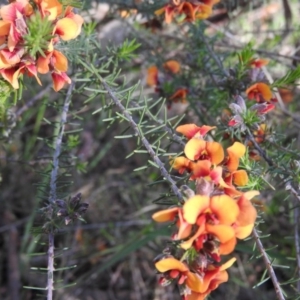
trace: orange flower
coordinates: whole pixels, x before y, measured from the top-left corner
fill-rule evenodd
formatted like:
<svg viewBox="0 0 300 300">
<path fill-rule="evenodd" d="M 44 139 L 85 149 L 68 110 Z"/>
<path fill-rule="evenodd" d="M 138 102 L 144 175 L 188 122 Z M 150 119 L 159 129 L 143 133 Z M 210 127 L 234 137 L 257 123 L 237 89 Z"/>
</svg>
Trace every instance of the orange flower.
<svg viewBox="0 0 300 300">
<path fill-rule="evenodd" d="M 260 68 L 268 64 L 269 62 L 269 60 L 265 59 L 261 59 L 257 58 L 255 59 L 251 59 L 249 63 L 250 66 L 256 68 Z"/>
<path fill-rule="evenodd" d="M 52 78 L 53 82 L 53 87 L 56 92 L 63 88 L 66 83 L 70 84 L 71 83 L 71 79 L 69 78 L 65 72 L 61 72 L 55 71 L 51 73 Z"/>
<path fill-rule="evenodd" d="M 18 89 L 19 88 L 19 84 L 18 79 L 20 76 L 26 72 L 30 77 L 33 76 L 36 78 L 37 82 L 41 85 L 41 83 L 39 77 L 38 79 L 36 66 L 34 61 L 30 59 L 22 59 L 22 61 L 18 65 L 11 68 L 0 69 L 0 73 L 4 79 L 8 81 L 13 87 L 14 89 Z"/>
<path fill-rule="evenodd" d="M 171 164 L 173 169 L 178 170 L 179 174 L 183 174 L 186 171 L 190 172 L 192 169 L 192 165 L 191 167 L 192 162 L 188 159 L 182 156 L 178 157 L 174 158 L 176 159 L 171 160 Z"/>
<path fill-rule="evenodd" d="M 163 65 L 164 69 L 169 72 L 173 74 L 175 74 L 179 72 L 181 68 L 181 67 L 180 63 L 175 60 L 170 60 L 166 62 Z"/>
<path fill-rule="evenodd" d="M 209 5 L 203 4 L 199 4 L 196 9 L 195 19 L 207 19 L 212 13 L 212 7 Z"/>
<path fill-rule="evenodd" d="M 206 159 L 212 162 L 212 164 L 218 164 L 222 162 L 224 158 L 224 151 L 220 143 L 214 142 L 209 142 L 201 139 L 195 138 L 191 138 L 187 143 L 185 147 L 184 152 L 187 158 L 191 160 L 204 160 Z"/>
<path fill-rule="evenodd" d="M 184 295 L 184 299 L 191 300 L 195 300 L 204 299 L 209 293 L 215 289 L 222 283 L 228 281 L 228 274 L 225 270 L 230 267 L 234 263 L 236 259 L 234 258 L 231 259 L 224 264 L 217 267 L 213 265 L 208 265 L 206 269 L 201 272 L 201 275 L 190 271 L 187 265 L 183 262 L 178 260 L 171 256 L 162 259 L 155 263 L 156 269 L 168 280 L 172 279 L 176 279 L 179 285 L 183 286 Z"/>
<path fill-rule="evenodd" d="M 225 243 L 220 244 L 219 251 L 220 255 L 226 255 L 230 253 L 234 250 L 236 243 L 237 243 L 236 238 L 240 239 L 244 239 L 250 235 L 253 229 L 255 221 L 257 216 L 257 211 L 249 200 L 260 193 L 256 191 L 250 191 L 241 195 L 239 199 L 237 200 L 237 204 L 239 208 L 239 213 L 236 220 L 232 226 L 235 232 L 234 237 L 233 237 Z"/>
<path fill-rule="evenodd" d="M 154 86 L 158 84 L 158 68 L 156 66 L 152 66 L 147 69 L 147 78 L 146 83 L 147 81 L 147 85 L 152 86 Z"/>
<path fill-rule="evenodd" d="M 209 17 L 211 15 L 212 11 L 212 5 L 208 5 L 204 3 L 198 2 L 200 3 L 191 3 L 187 1 L 183 1 L 183 2 L 175 0 L 173 0 L 173 3 L 167 5 L 160 9 L 155 12 L 156 15 L 160 15 L 164 13 L 165 13 L 165 19 L 166 23 L 171 23 L 174 17 L 178 16 L 179 15 L 183 15 L 185 16 L 183 21 L 192 22 L 196 20 L 197 19 L 205 19 Z M 211 2 L 211 3 L 216 1 L 208 1 Z"/>
<path fill-rule="evenodd" d="M 190 21 L 194 21 L 196 19 L 195 16 L 196 11 L 195 11 L 197 7 L 194 5 L 190 3 L 185 1 L 181 3 L 176 2 L 178 1 L 173 1 L 173 4 L 169 4 L 160 9 L 156 11 L 155 12 L 156 15 L 160 15 L 164 13 L 165 13 L 165 19 L 166 23 L 171 23 L 174 17 L 178 15 L 184 14 L 186 15 L 186 19 Z"/>
<path fill-rule="evenodd" d="M 223 170 L 221 166 L 213 167 L 211 162 L 208 160 L 199 160 L 196 162 L 192 162 L 191 165 L 191 170 L 192 174 L 190 180 L 196 180 L 196 186 L 197 184 L 199 179 L 203 178 L 207 181 L 209 182 L 213 182 L 215 185 L 219 185 L 221 187 L 226 187 L 231 188 L 224 181 L 222 177 Z"/>
<path fill-rule="evenodd" d="M 198 137 L 200 134 L 200 137 L 204 137 L 209 131 L 217 127 L 213 126 L 210 126 L 204 125 L 200 127 L 195 125 L 196 124 L 184 124 L 186 125 L 181 125 L 176 128 L 176 131 L 182 134 L 188 139 L 190 139 L 196 136 Z"/>
<path fill-rule="evenodd" d="M 194 273 L 190 272 L 190 271 L 186 264 L 178 260 L 173 257 L 167 257 L 155 263 L 155 267 L 160 273 L 164 273 L 164 276 L 169 279 L 177 279 L 179 285 L 186 285 L 189 289 L 193 290 L 197 289 L 197 286 L 200 282 L 200 277 L 199 277 Z"/>
<path fill-rule="evenodd" d="M 227 160 L 224 164 L 224 166 L 226 166 L 229 172 L 232 172 L 237 170 L 239 163 L 239 159 L 243 156 L 244 156 L 246 151 L 246 147 L 242 144 L 238 142 L 235 142 L 232 146 L 228 147 L 227 150 L 228 155 Z"/>
<path fill-rule="evenodd" d="M 51 21 L 56 19 L 62 13 L 63 9 L 63 7 L 61 3 L 57 0 L 34 0 L 34 1 L 37 5 L 40 12 L 43 18 L 46 17 Z"/>
<path fill-rule="evenodd" d="M 180 101 L 182 103 L 186 103 L 187 101 L 186 97 L 188 92 L 188 90 L 183 88 L 180 89 L 178 89 L 171 97 L 170 96 L 168 100 L 170 100 L 174 102 L 178 102 Z"/>
<path fill-rule="evenodd" d="M 187 240 L 180 244 L 183 249 L 189 249 L 198 238 L 202 235 L 211 235 L 218 239 L 221 244 L 227 242 L 234 237 L 234 230 L 231 225 L 236 222 L 239 211 L 238 205 L 233 199 L 226 195 L 221 195 L 210 197 L 209 196 L 195 195 L 186 201 L 186 202 L 183 206 L 183 218 L 187 223 L 192 225 L 196 224 L 198 228 L 194 234 Z"/>
<path fill-rule="evenodd" d="M 246 93 L 249 99 L 254 99 L 258 102 L 269 101 L 272 99 L 272 92 L 269 86 L 270 85 L 264 84 L 266 83 L 258 82 L 260 83 L 256 83 L 249 87 L 246 91 Z"/>
<path fill-rule="evenodd" d="M 192 227 L 192 225 L 186 222 L 183 217 L 183 212 L 182 208 L 178 207 L 174 207 L 172 208 L 160 211 L 152 215 L 153 220 L 157 222 L 165 222 L 176 221 L 176 224 L 178 228 L 178 233 L 172 237 L 174 240 L 187 238 L 191 233 Z"/>
<path fill-rule="evenodd" d="M 232 264 L 237 260 L 234 258 L 232 258 L 224 264 L 218 267 L 212 265 L 208 266 L 207 270 L 206 270 L 202 279 L 201 280 L 201 284 L 197 286 L 197 291 L 191 289 L 191 293 L 190 294 L 186 294 L 184 300 L 205 300 L 207 296 L 221 284 L 228 281 L 228 274 L 225 270 L 232 266 Z"/>
<path fill-rule="evenodd" d="M 54 50 L 53 51 L 46 53 L 45 52 L 45 56 L 39 56 L 37 63 L 38 72 L 42 74 L 45 74 L 53 70 L 60 72 L 66 72 L 68 68 L 68 63 L 67 59 L 60 51 Z"/>
<path fill-rule="evenodd" d="M 265 140 L 266 132 L 266 124 L 260 124 L 258 130 L 254 131 L 253 134 L 257 143 L 261 143 Z"/>
<path fill-rule="evenodd" d="M 8 39 L 7 44 L 9 51 L 13 51 L 15 47 L 22 38 L 27 32 L 27 26 L 24 18 L 29 16 L 33 13 L 33 9 L 28 0 L 19 0 L 6 5 L 1 7 L 0 11 L 0 15 L 2 19 L 0 22 L 0 36 L 4 36 L 8 35 Z"/>
</svg>

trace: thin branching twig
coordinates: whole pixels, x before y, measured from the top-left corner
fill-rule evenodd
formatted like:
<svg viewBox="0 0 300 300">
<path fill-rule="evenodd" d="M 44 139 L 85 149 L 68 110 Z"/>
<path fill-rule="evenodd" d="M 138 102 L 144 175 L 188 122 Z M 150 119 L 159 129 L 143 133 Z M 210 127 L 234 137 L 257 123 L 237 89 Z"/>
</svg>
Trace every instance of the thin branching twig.
<svg viewBox="0 0 300 300">
<path fill-rule="evenodd" d="M 71 102 L 71 96 L 75 85 L 73 81 L 69 87 L 69 88 L 65 99 L 61 116 L 60 126 L 60 130 L 55 142 L 54 152 L 53 157 L 53 166 L 50 177 L 50 190 L 49 201 L 50 205 L 54 205 L 56 199 L 57 181 L 58 172 L 59 166 L 59 159 L 61 152 L 61 148 L 64 131 L 70 104 Z M 48 235 L 48 257 L 47 280 L 47 284 L 46 288 L 48 292 L 47 293 L 47 300 L 53 300 L 54 280 L 54 231 L 50 227 Z"/>
<path fill-rule="evenodd" d="M 279 283 L 271 262 L 267 253 L 263 245 L 256 229 L 254 227 L 252 234 L 252 235 L 254 238 L 257 246 L 261 254 L 267 268 L 268 273 L 271 279 L 274 286 L 275 291 L 277 296 L 277 299 L 281 300 L 285 300 L 285 298 L 282 292 L 282 290 Z"/>
<path fill-rule="evenodd" d="M 38 93 L 23 106 L 16 112 L 16 118 L 20 117 L 23 113 L 31 107 L 35 102 L 39 100 L 50 91 L 51 85 L 50 83 L 48 86 L 47 86 L 42 90 Z"/>
<path fill-rule="evenodd" d="M 166 169 L 163 163 L 156 154 L 148 140 L 145 137 L 142 133 L 137 124 L 134 120 L 131 115 L 126 109 L 121 102 L 117 97 L 114 92 L 102 78 L 102 83 L 104 87 L 115 104 L 121 111 L 128 121 L 130 125 L 136 134 L 136 135 L 140 137 L 141 141 L 151 157 L 157 166 L 158 166 L 161 173 L 165 180 L 170 183 L 172 191 L 181 202 L 183 201 L 183 197 L 179 189 L 176 185 L 176 183 L 171 177 L 169 173 Z"/>
</svg>

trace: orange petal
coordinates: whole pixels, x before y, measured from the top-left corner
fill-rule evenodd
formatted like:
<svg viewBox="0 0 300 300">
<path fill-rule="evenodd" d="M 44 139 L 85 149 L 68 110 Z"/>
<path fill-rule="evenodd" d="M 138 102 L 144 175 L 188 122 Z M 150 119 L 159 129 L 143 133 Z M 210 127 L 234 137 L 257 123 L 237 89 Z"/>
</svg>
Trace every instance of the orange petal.
<svg viewBox="0 0 300 300">
<path fill-rule="evenodd" d="M 233 154 L 239 158 L 240 158 L 245 155 L 246 149 L 245 145 L 241 144 L 243 143 L 235 142 L 233 145 L 228 148 L 227 147 L 227 152 Z"/>
<path fill-rule="evenodd" d="M 53 65 L 55 69 L 56 70 L 62 72 L 66 72 L 68 68 L 68 61 L 66 57 L 60 52 L 56 50 L 54 50 L 52 55 L 53 61 Z"/>
<path fill-rule="evenodd" d="M 204 136 L 211 130 L 217 127 L 213 126 L 212 128 L 212 126 L 202 125 L 204 126 L 200 127 L 194 124 L 184 124 L 186 125 L 181 125 L 176 128 L 176 131 L 182 134 L 187 138 L 189 139 L 193 138 L 198 132 L 202 137 Z"/>
<path fill-rule="evenodd" d="M 166 258 L 161 260 L 156 263 L 155 264 L 156 269 L 160 272 L 163 273 L 170 270 L 177 270 L 181 272 L 185 272 L 189 270 L 187 266 L 185 264 L 178 260 L 172 257 L 168 258 Z"/>
<path fill-rule="evenodd" d="M 216 215 L 218 220 L 219 220 L 220 224 L 230 225 L 236 222 L 237 218 L 239 214 L 239 207 L 235 200 L 234 200 L 230 197 L 226 195 L 219 195 L 211 197 L 210 206 L 211 211 Z"/>
<path fill-rule="evenodd" d="M 160 211 L 157 212 L 152 215 L 153 220 L 155 220 L 157 222 L 162 222 L 173 221 L 178 214 L 179 209 L 178 207 L 174 207 L 172 208 Z"/>
<path fill-rule="evenodd" d="M 197 160 L 201 156 L 203 152 L 206 148 L 206 141 L 202 140 L 203 139 L 192 138 L 186 143 L 184 151 L 185 155 L 191 160 Z"/>
<path fill-rule="evenodd" d="M 176 170 L 182 175 L 185 170 L 190 171 L 192 162 L 188 159 L 186 157 L 180 156 L 181 157 L 176 157 L 175 159 L 171 161 L 172 168 Z"/>
<path fill-rule="evenodd" d="M 208 160 L 200 160 L 191 165 L 192 173 L 193 176 L 192 177 L 193 179 L 203 177 L 205 177 L 209 175 L 211 171 L 211 165 L 212 165 L 210 161 Z"/>
<path fill-rule="evenodd" d="M 0 20 L 0 36 L 5 36 L 9 34 L 11 25 L 11 22 L 9 21 Z"/>
<path fill-rule="evenodd" d="M 187 89 L 181 88 L 182 89 L 178 89 L 174 94 L 173 93 L 171 97 L 169 97 L 169 100 L 172 100 L 176 102 L 177 101 L 185 102 L 187 101 L 186 98 L 188 91 Z"/>
<path fill-rule="evenodd" d="M 238 186 L 245 186 L 248 182 L 248 176 L 246 171 L 244 170 L 239 170 L 233 173 L 233 180 L 234 184 L 236 184 Z"/>
<path fill-rule="evenodd" d="M 183 213 L 182 209 L 179 209 L 178 212 L 178 219 L 177 224 L 176 224 L 179 229 L 177 234 L 175 238 L 177 240 L 184 239 L 190 236 L 192 229 L 192 225 L 187 223 L 184 219 L 183 214 Z"/>
<path fill-rule="evenodd" d="M 198 19 L 206 19 L 212 14 L 212 10 L 211 6 L 203 4 L 199 4 L 197 7 L 195 18 Z"/>
<path fill-rule="evenodd" d="M 225 243 L 227 242 L 235 236 L 235 232 L 233 228 L 231 226 L 223 225 L 216 225 L 206 224 L 206 229 L 207 233 L 211 234 L 217 237 L 218 239 L 221 243 Z"/>
<path fill-rule="evenodd" d="M 211 270 L 207 270 L 204 277 L 201 285 L 198 285 L 197 290 L 194 290 L 201 293 L 204 293 L 208 291 L 210 285 L 212 280 L 217 276 L 220 271 L 219 272 L 219 268 L 218 268 Z"/>
<path fill-rule="evenodd" d="M 250 225 L 242 226 L 238 226 L 235 230 L 236 234 L 235 232 L 236 237 L 240 239 L 244 239 L 249 236 L 252 232 L 254 225 L 255 224 L 248 224 Z"/>
<path fill-rule="evenodd" d="M 199 285 L 202 285 L 202 280 L 199 275 L 196 274 L 191 272 L 188 272 L 187 275 L 186 284 L 192 291 L 196 291 L 199 290 Z"/>
<path fill-rule="evenodd" d="M 10 83 L 14 89 L 18 89 L 19 87 L 18 76 L 19 78 L 20 73 L 22 68 L 17 69 L 15 68 L 11 68 L 9 69 L 5 69 L 1 70 L 1 73 L 2 77 Z"/>
<path fill-rule="evenodd" d="M 178 62 L 174 60 L 171 60 L 167 61 L 167 62 L 163 64 L 163 67 L 170 72 L 174 74 L 178 73 L 179 72 L 181 67 L 179 62 Z"/>
<path fill-rule="evenodd" d="M 59 73 L 55 72 L 52 72 L 51 76 L 52 76 L 53 83 L 53 87 L 56 92 L 60 90 L 64 87 L 65 83 L 71 84 L 71 80 L 67 75 L 67 74 L 63 72 Z"/>
<path fill-rule="evenodd" d="M 203 213 L 209 206 L 209 196 L 196 195 L 191 198 L 187 200 L 185 204 L 183 206 L 183 215 L 185 220 L 190 224 L 195 224 L 199 215 Z"/>
<path fill-rule="evenodd" d="M 239 207 L 239 214 L 237 220 L 238 225 L 243 226 L 250 224 L 254 224 L 255 221 L 257 216 L 257 212 L 255 208 L 249 200 L 243 195 L 238 199 L 237 203 Z"/>
<path fill-rule="evenodd" d="M 212 163 L 214 164 L 218 164 L 222 162 L 224 158 L 224 151 L 222 145 L 216 142 L 207 142 L 206 147 L 207 152 L 210 158 Z"/>
<path fill-rule="evenodd" d="M 52 54 L 52 52 L 49 53 L 44 56 L 39 56 L 37 60 L 37 69 L 40 74 L 45 74 L 49 72 L 49 67 L 50 61 Z"/>
<path fill-rule="evenodd" d="M 225 243 L 220 243 L 219 248 L 219 254 L 222 255 L 227 255 L 233 252 L 237 243 L 236 237 L 234 237 L 232 238 Z"/>
<path fill-rule="evenodd" d="M 205 227 L 205 221 L 203 218 L 203 221 L 198 228 L 194 235 L 188 239 L 188 240 L 181 243 L 180 246 L 182 248 L 186 250 L 192 247 L 193 242 L 201 235 L 204 233 Z"/>
<path fill-rule="evenodd" d="M 158 84 L 158 70 L 156 66 L 152 66 L 148 68 L 147 73 L 147 85 L 152 86 L 154 86 Z"/>
<path fill-rule="evenodd" d="M 271 100 L 272 96 L 272 92 L 269 86 L 270 85 L 264 84 L 266 83 L 259 82 L 249 87 L 246 91 L 246 93 L 250 99 L 255 98 L 256 98 L 256 95 L 259 94 L 262 96 L 265 101 L 267 101 Z M 250 96 L 253 95 L 254 93 L 254 96 Z"/>
<path fill-rule="evenodd" d="M 63 18 L 59 20 L 58 20 L 56 24 L 56 28 L 55 33 L 59 35 L 62 40 L 67 41 L 76 38 L 78 35 L 78 26 L 75 21 L 69 18 Z"/>
</svg>

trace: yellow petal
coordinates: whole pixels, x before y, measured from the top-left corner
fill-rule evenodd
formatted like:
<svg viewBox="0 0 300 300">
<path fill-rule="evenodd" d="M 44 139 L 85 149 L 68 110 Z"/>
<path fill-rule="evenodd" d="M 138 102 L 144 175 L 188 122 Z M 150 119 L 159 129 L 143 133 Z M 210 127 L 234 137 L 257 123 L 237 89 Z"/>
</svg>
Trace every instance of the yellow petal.
<svg viewBox="0 0 300 300">
<path fill-rule="evenodd" d="M 183 215 L 185 220 L 190 224 L 195 224 L 199 215 L 203 213 L 209 206 L 209 197 L 207 196 L 196 195 L 186 201 L 186 202 L 183 206 Z"/>
<path fill-rule="evenodd" d="M 217 237 L 218 239 L 221 243 L 225 243 L 227 242 L 234 237 L 235 233 L 234 229 L 230 226 L 224 225 L 216 225 L 206 224 L 206 231 L 211 234 Z"/>
<path fill-rule="evenodd" d="M 227 152 L 233 153 L 233 154 L 239 158 L 240 158 L 245 155 L 246 149 L 245 145 L 241 144 L 243 143 L 235 142 L 231 147 L 227 148 Z"/>
<path fill-rule="evenodd" d="M 205 149 L 206 147 L 206 141 L 202 140 L 203 139 L 192 138 L 186 143 L 184 151 L 185 155 L 191 160 L 195 160 L 199 159 L 199 158 Z"/>
<path fill-rule="evenodd" d="M 229 241 L 228 241 L 225 243 L 220 243 L 219 248 L 219 254 L 222 255 L 227 255 L 233 252 L 237 243 L 236 237 L 231 238 Z"/>
<path fill-rule="evenodd" d="M 62 40 L 67 41 L 76 38 L 78 35 L 78 24 L 73 20 L 69 18 L 61 18 L 56 24 L 56 28 L 55 33 L 59 35 Z"/>
<path fill-rule="evenodd" d="M 236 237 L 240 239 L 244 239 L 249 236 L 252 232 L 254 225 L 255 224 L 250 224 L 246 226 L 238 226 L 235 231 L 236 231 Z"/>
<path fill-rule="evenodd" d="M 216 142 L 207 142 L 206 145 L 206 149 L 208 154 L 210 158 L 212 163 L 214 164 L 218 164 L 222 162 L 224 158 L 224 151 L 222 145 Z"/>
<path fill-rule="evenodd" d="M 172 257 L 168 258 L 166 258 L 161 260 L 156 263 L 155 264 L 156 269 L 160 272 L 163 273 L 170 270 L 177 270 L 181 272 L 185 272 L 188 271 L 188 267 L 185 264 L 178 260 Z"/>
<path fill-rule="evenodd" d="M 153 214 L 152 217 L 156 222 L 162 222 L 173 221 L 178 214 L 179 207 L 174 207 L 169 209 L 159 211 Z"/>
<path fill-rule="evenodd" d="M 235 200 L 230 197 L 227 195 L 218 195 L 212 197 L 210 203 L 210 208 L 212 212 L 216 215 L 218 220 L 219 220 L 220 224 L 231 225 L 236 221 L 239 214 L 239 207 Z"/>
<path fill-rule="evenodd" d="M 220 267 L 220 271 L 224 271 L 225 270 L 232 266 L 233 264 L 236 260 L 236 258 L 231 258 L 230 260 L 225 263 Z"/>
</svg>

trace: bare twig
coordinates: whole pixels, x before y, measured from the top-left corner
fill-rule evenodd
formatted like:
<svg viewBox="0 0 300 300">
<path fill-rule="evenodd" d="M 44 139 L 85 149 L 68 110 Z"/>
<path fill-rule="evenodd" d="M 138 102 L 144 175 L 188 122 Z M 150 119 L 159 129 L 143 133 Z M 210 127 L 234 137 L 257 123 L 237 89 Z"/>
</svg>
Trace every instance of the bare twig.
<svg viewBox="0 0 300 300">
<path fill-rule="evenodd" d="M 49 202 L 51 206 L 54 205 L 56 198 L 57 179 L 59 166 L 59 159 L 61 152 L 61 148 L 62 140 L 64 133 L 65 125 L 67 120 L 67 116 L 69 108 L 71 101 L 71 96 L 75 85 L 73 81 L 68 90 L 65 100 L 61 116 L 60 126 L 60 130 L 55 142 L 55 148 L 53 156 L 53 166 L 50 177 L 50 189 Z M 53 230 L 51 227 L 48 234 L 48 253 L 47 284 L 47 300 L 53 300 L 54 280 L 54 235 Z"/>
<path fill-rule="evenodd" d="M 252 234 L 255 240 L 257 246 L 262 256 L 268 271 L 268 273 L 273 283 L 274 287 L 277 297 L 277 299 L 281 300 L 285 300 L 285 298 L 282 292 L 282 290 L 279 283 L 271 262 L 267 253 L 263 245 L 256 229 L 254 227 Z"/>
<path fill-rule="evenodd" d="M 44 95 L 48 93 L 51 87 L 50 83 L 48 86 L 47 86 L 42 90 L 38 93 L 22 107 L 15 113 L 17 119 L 19 117 L 27 110 L 37 101 L 41 99 Z"/>
<path fill-rule="evenodd" d="M 145 138 L 135 121 L 133 119 L 130 113 L 128 112 L 119 99 L 118 99 L 113 91 L 103 79 L 101 79 L 102 83 L 104 87 L 107 91 L 113 101 L 116 105 L 122 112 L 128 121 L 130 125 L 136 134 L 140 137 L 141 141 L 145 147 L 151 157 L 155 163 L 159 168 L 160 171 L 162 175 L 171 186 L 171 188 L 174 193 L 180 201 L 183 201 L 183 197 L 179 189 L 176 185 L 176 183 L 171 177 L 169 173 L 162 162 L 156 154 L 148 140 Z"/>
<path fill-rule="evenodd" d="M 216 55 L 206 39 L 206 38 L 202 32 L 200 32 L 200 36 L 206 47 L 208 51 L 208 52 L 212 59 L 213 59 L 225 76 L 225 77 L 229 77 L 230 75 L 226 69 L 224 68 L 222 63 L 218 56 Z"/>
<path fill-rule="evenodd" d="M 67 120 L 67 116 L 69 109 L 69 104 L 70 106 L 72 92 L 74 88 L 74 83 L 72 82 L 68 90 L 63 109 L 61 116 L 60 129 L 59 135 L 57 137 L 55 144 L 55 151 L 53 157 L 53 167 L 51 172 L 50 181 L 50 189 L 49 202 L 53 204 L 56 199 L 56 181 L 58 172 L 59 162 L 59 157 L 61 153 L 61 146 L 64 133 L 65 124 Z"/>
<path fill-rule="evenodd" d="M 264 159 L 268 164 L 269 166 L 273 166 L 274 164 L 274 163 L 267 155 L 265 150 L 260 147 L 258 143 L 257 143 L 250 130 L 247 127 L 247 137 L 253 144 L 255 148 L 259 153 L 260 156 L 264 158 Z"/>
</svg>

